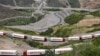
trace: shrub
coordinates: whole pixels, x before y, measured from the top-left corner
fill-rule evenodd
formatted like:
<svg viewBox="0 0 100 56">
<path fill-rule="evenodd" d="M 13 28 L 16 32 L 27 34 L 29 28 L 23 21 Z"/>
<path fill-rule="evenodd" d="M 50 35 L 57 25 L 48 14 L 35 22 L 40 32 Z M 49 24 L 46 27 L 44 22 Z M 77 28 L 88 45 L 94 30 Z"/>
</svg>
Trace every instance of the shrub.
<svg viewBox="0 0 100 56">
<path fill-rule="evenodd" d="M 55 56 L 75 56 L 71 53 L 73 52 L 67 52 L 65 53 L 63 53 Z"/>
<path fill-rule="evenodd" d="M 51 36 L 63 37 L 69 37 L 67 36 L 71 35 L 72 28 L 62 27 L 60 28 L 56 29 L 58 30 Z"/>
<path fill-rule="evenodd" d="M 29 18 L 19 18 L 6 20 L 0 22 L 0 25 L 5 25 L 9 26 L 18 25 L 26 25 L 30 23 L 34 23 L 42 19 L 43 16 L 41 16 L 38 18 L 37 19 L 33 17 Z"/>
<path fill-rule="evenodd" d="M 60 9 L 56 9 L 52 8 L 53 9 L 45 9 L 43 10 L 52 11 L 60 11 Z"/>
<path fill-rule="evenodd" d="M 100 31 L 100 28 L 96 28 L 94 29 L 87 32 L 88 33 L 98 31 Z"/>
<path fill-rule="evenodd" d="M 98 46 L 100 46 L 100 38 L 98 37 L 92 40 L 93 45 Z"/>
<path fill-rule="evenodd" d="M 94 11 L 96 12 L 91 12 L 90 14 L 97 17 L 100 17 L 100 11 Z"/>
<path fill-rule="evenodd" d="M 96 46 L 87 44 L 83 44 L 83 45 L 74 46 L 73 49 L 74 47 L 73 51 L 60 54 L 61 55 L 56 55 L 59 56 L 100 56 L 100 48 Z"/>
<path fill-rule="evenodd" d="M 85 15 L 83 14 L 75 14 L 77 13 L 73 14 L 65 18 L 65 22 L 71 25 L 78 23 L 79 21 L 83 19 Z"/>
<path fill-rule="evenodd" d="M 55 56 L 55 52 L 54 52 L 49 49 L 47 50 L 46 51 L 46 52 L 44 56 Z"/>
<path fill-rule="evenodd" d="M 44 32 L 41 32 L 40 35 L 49 36 L 51 36 L 51 34 L 53 31 L 53 29 L 52 28 L 48 28 L 48 30 Z"/>
<path fill-rule="evenodd" d="M 26 41 L 26 43 L 33 47 L 37 47 L 37 48 L 42 46 L 44 44 L 31 40 L 33 41 Z"/>
<path fill-rule="evenodd" d="M 95 24 L 91 26 L 93 27 L 97 27 L 100 26 L 100 22 L 99 24 Z"/>
</svg>

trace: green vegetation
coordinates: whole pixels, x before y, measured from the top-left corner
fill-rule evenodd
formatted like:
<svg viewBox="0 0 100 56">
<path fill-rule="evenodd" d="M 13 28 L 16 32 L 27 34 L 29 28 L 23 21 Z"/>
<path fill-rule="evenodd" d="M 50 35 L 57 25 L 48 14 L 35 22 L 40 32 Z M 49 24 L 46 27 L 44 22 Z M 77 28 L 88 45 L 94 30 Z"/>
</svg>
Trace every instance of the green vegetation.
<svg viewBox="0 0 100 56">
<path fill-rule="evenodd" d="M 97 48 L 96 46 L 89 46 L 87 45 L 87 47 L 86 46 L 83 46 L 83 45 L 79 47 L 77 47 L 77 50 L 71 52 L 64 53 L 56 56 L 78 56 L 79 55 L 79 56 L 100 56 L 100 52 L 99 52 L 100 48 Z M 85 47 L 83 48 L 83 47 Z M 83 47 L 82 46 L 83 46 Z"/>
<path fill-rule="evenodd" d="M 99 43 L 100 43 L 100 38 L 98 37 L 93 39 L 93 40 L 88 40 L 83 44 L 82 45 L 75 46 L 73 44 L 75 44 L 75 42 L 72 43 L 72 42 L 70 44 L 72 44 L 72 46 L 74 48 L 73 51 L 68 52 L 57 55 L 54 54 L 54 51 L 53 52 L 50 50 L 50 48 L 47 48 L 48 50 L 46 51 L 46 54 L 44 54 L 45 56 L 78 56 L 79 55 L 79 56 L 88 56 L 91 55 L 91 56 L 100 56 L 100 52 L 99 51 L 100 51 L 100 44 Z M 33 46 L 39 48 L 44 45 L 42 43 L 36 42 L 36 41 L 25 41 L 33 47 Z M 93 43 L 93 44 L 89 44 L 89 43 Z M 49 47 L 49 46 L 48 46 Z M 53 47 L 54 48 L 54 47 Z M 45 49 L 46 49 L 46 48 Z"/>
<path fill-rule="evenodd" d="M 29 12 L 33 11 L 32 10 L 26 9 L 14 9 L 17 11 Z"/>
<path fill-rule="evenodd" d="M 34 47 L 42 49 L 53 49 L 61 47 L 72 44 L 72 43 L 76 44 L 74 43 L 79 43 L 84 41 L 72 41 L 61 44 L 57 46 L 44 46 L 43 43 L 41 43 L 37 41 L 31 40 L 33 41 L 24 41 L 32 47 Z"/>
<path fill-rule="evenodd" d="M 71 25 L 78 23 L 79 21 L 83 19 L 85 15 L 80 13 L 75 13 L 65 18 L 65 22 Z"/>
<path fill-rule="evenodd" d="M 1 26 L 0 25 L 0 30 L 9 30 L 7 31 L 11 30 L 9 31 L 20 32 L 26 34 L 33 35 L 37 35 L 37 33 L 33 31 L 25 30 L 18 29 L 14 28 L 9 28 Z"/>
<path fill-rule="evenodd" d="M 41 43 L 37 41 L 31 40 L 33 41 L 24 41 L 32 47 L 34 47 L 44 49 L 49 49 L 61 47 L 67 45 L 67 43 L 61 44 L 57 46 L 44 46 L 43 43 Z"/>
<path fill-rule="evenodd" d="M 67 36 L 71 35 L 72 28 L 64 27 L 59 27 L 56 32 L 52 34 L 52 36 L 65 37 L 69 37 Z"/>
<path fill-rule="evenodd" d="M 52 11 L 60 11 L 60 9 L 57 9 L 53 8 L 51 9 L 45 9 L 43 10 Z"/>
<path fill-rule="evenodd" d="M 91 26 L 93 27 L 97 27 L 100 26 L 100 22 L 99 24 L 95 24 Z"/>
<path fill-rule="evenodd" d="M 60 54 L 61 55 L 56 55 L 59 56 L 100 56 L 100 51 L 99 53 L 100 49 L 100 38 L 98 37 L 90 41 L 92 44 L 84 44 L 76 46 L 73 46 L 74 50 L 73 48 L 73 51 Z"/>
<path fill-rule="evenodd" d="M 100 17 L 100 9 L 99 11 L 91 12 L 90 14 L 97 17 Z"/>
<path fill-rule="evenodd" d="M 18 25 L 26 25 L 30 23 L 34 23 L 42 19 L 43 16 L 40 16 L 40 17 L 36 19 L 36 18 L 33 17 L 29 18 L 23 18 L 11 19 L 3 21 L 0 22 L 0 25 L 3 25 L 1 26 L 5 25 L 9 26 Z"/>
<path fill-rule="evenodd" d="M 78 0 L 68 0 L 68 1 L 71 5 L 72 8 L 79 8 L 80 6 L 80 4 Z"/>
<path fill-rule="evenodd" d="M 100 17 L 100 11 L 90 12 L 85 11 L 81 11 L 79 12 L 77 11 L 71 15 L 67 17 L 66 17 L 64 21 L 69 24 L 72 25 L 77 23 L 85 17 L 85 15 L 92 15 L 96 17 Z"/>
<path fill-rule="evenodd" d="M 47 36 L 51 36 L 51 34 L 53 31 L 52 27 L 51 29 L 50 27 L 47 31 L 39 33 L 41 34 L 39 35 Z"/>
<path fill-rule="evenodd" d="M 33 47 L 37 47 L 36 48 L 43 46 L 43 44 L 35 41 L 26 41 L 26 43 Z"/>
<path fill-rule="evenodd" d="M 55 56 L 55 52 L 54 52 L 49 49 L 47 50 L 46 51 L 46 52 L 44 56 Z"/>
<path fill-rule="evenodd" d="M 63 53 L 55 56 L 75 56 L 71 53 L 73 52 L 67 52 L 65 53 Z"/>
<path fill-rule="evenodd" d="M 53 37 L 51 36 L 56 37 L 66 37 L 76 34 L 80 34 L 78 33 L 82 34 L 80 33 L 85 33 L 90 30 L 87 30 L 92 28 L 90 27 L 91 28 L 87 27 L 83 27 L 85 26 L 80 27 L 73 25 L 58 25 L 60 26 L 55 26 L 51 28 L 44 32 L 41 32 L 40 35 L 44 36 L 48 36 Z"/>
<path fill-rule="evenodd" d="M 47 36 L 52 36 L 55 37 L 53 36 L 58 37 L 69 37 L 67 36 L 71 35 L 72 28 L 71 27 L 63 26 L 58 26 L 56 27 L 57 26 L 53 27 L 58 29 L 55 29 L 51 28 L 44 32 L 41 32 L 40 35 Z"/>
<path fill-rule="evenodd" d="M 88 33 L 98 31 L 100 31 L 100 26 L 99 28 L 94 28 L 93 30 L 86 32 Z"/>
<path fill-rule="evenodd" d="M 93 45 L 98 46 L 100 46 L 100 38 L 98 36 L 96 39 L 95 37 L 92 41 Z"/>
<path fill-rule="evenodd" d="M 95 24 L 89 27 L 93 27 L 94 29 L 87 32 L 88 33 L 98 31 L 100 31 L 100 24 Z"/>
<path fill-rule="evenodd" d="M 33 10 L 25 9 L 14 9 L 24 15 L 31 16 Z"/>
</svg>

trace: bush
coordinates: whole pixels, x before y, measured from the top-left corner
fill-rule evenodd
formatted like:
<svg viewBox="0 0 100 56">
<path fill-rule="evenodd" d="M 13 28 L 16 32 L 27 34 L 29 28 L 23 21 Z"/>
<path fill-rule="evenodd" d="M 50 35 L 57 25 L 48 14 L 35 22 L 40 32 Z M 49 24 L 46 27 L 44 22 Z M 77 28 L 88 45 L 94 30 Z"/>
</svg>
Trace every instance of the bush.
<svg viewBox="0 0 100 56">
<path fill-rule="evenodd" d="M 87 32 L 88 33 L 98 31 L 100 31 L 100 28 L 96 28 L 94 29 Z"/>
<path fill-rule="evenodd" d="M 53 31 L 53 29 L 52 28 L 48 28 L 48 30 L 44 32 L 41 32 L 40 35 L 49 36 L 51 36 L 51 34 Z"/>
<path fill-rule="evenodd" d="M 93 27 L 97 27 L 100 26 L 100 22 L 99 24 L 95 24 L 91 26 Z"/>
<path fill-rule="evenodd" d="M 52 11 L 60 11 L 60 9 L 56 9 L 52 8 L 53 9 L 45 9 L 43 10 Z"/>
<path fill-rule="evenodd" d="M 29 12 L 33 11 L 32 10 L 22 9 L 14 9 L 17 11 Z"/>
<path fill-rule="evenodd" d="M 73 52 L 67 52 L 65 53 L 63 53 L 55 56 L 75 56 L 71 53 Z"/>
<path fill-rule="evenodd" d="M 62 27 L 60 28 L 56 29 L 58 30 L 51 36 L 63 37 L 69 37 L 67 36 L 71 35 L 72 28 Z"/>
<path fill-rule="evenodd" d="M 46 36 L 50 36 L 51 38 L 51 36 L 56 37 L 69 37 L 67 36 L 71 35 L 72 30 L 73 28 L 65 26 L 60 26 L 56 27 L 57 26 L 53 27 L 56 29 L 50 28 L 46 31 L 45 32 L 41 32 L 40 35 Z"/>
<path fill-rule="evenodd" d="M 79 21 L 83 19 L 85 15 L 83 14 L 75 14 L 77 13 L 73 14 L 65 18 L 65 22 L 71 25 L 78 23 Z"/>
<path fill-rule="evenodd" d="M 0 22 L 0 25 L 5 25 L 9 26 L 14 25 L 24 25 L 28 24 L 32 22 L 34 23 L 35 22 L 35 18 L 18 18 L 16 19 L 11 19 Z M 31 21 L 32 20 L 34 21 Z"/>
<path fill-rule="evenodd" d="M 53 46 L 44 46 L 43 43 L 41 43 L 33 40 L 31 41 L 26 41 L 26 43 L 30 45 L 32 47 L 34 47 L 42 49 L 51 49 L 55 47 Z"/>
<path fill-rule="evenodd" d="M 11 30 L 17 32 L 21 32 L 25 34 L 36 35 L 36 32 L 27 30 L 16 29 L 14 28 L 8 28 Z"/>
<path fill-rule="evenodd" d="M 100 11 L 94 11 L 96 12 L 91 12 L 90 14 L 97 17 L 100 17 Z"/>
<path fill-rule="evenodd" d="M 100 48 L 97 48 L 96 46 L 92 46 L 85 49 L 86 50 L 81 50 L 80 53 L 81 56 L 100 56 L 100 51 L 99 53 L 100 49 Z"/>
<path fill-rule="evenodd" d="M 0 25 L 5 25 L 9 26 L 18 25 L 26 25 L 30 23 L 34 23 L 42 19 L 43 16 L 39 16 L 41 17 L 37 18 L 37 21 L 36 18 L 33 17 L 29 18 L 23 18 L 11 19 L 3 21 L 0 22 Z"/>
<path fill-rule="evenodd" d="M 55 52 L 54 52 L 49 49 L 47 50 L 46 51 L 46 52 L 44 56 L 55 56 Z"/>
<path fill-rule="evenodd" d="M 88 33 L 96 31 L 100 31 L 100 22 L 99 24 L 95 24 L 89 27 L 93 28 L 91 27 L 95 28 L 94 29 L 87 32 Z"/>
<path fill-rule="evenodd" d="M 92 40 L 93 45 L 98 46 L 100 46 L 100 37 L 98 37 Z"/>
<path fill-rule="evenodd" d="M 100 56 L 100 47 L 99 49 L 100 45 L 99 47 L 92 45 L 87 44 L 83 44 L 83 45 L 74 46 L 73 49 L 74 47 L 73 51 L 60 54 L 61 55 L 56 55 L 59 56 Z"/>
<path fill-rule="evenodd" d="M 26 41 L 26 43 L 30 45 L 32 47 L 38 47 L 36 48 L 43 46 L 43 44 L 35 41 Z"/>
</svg>

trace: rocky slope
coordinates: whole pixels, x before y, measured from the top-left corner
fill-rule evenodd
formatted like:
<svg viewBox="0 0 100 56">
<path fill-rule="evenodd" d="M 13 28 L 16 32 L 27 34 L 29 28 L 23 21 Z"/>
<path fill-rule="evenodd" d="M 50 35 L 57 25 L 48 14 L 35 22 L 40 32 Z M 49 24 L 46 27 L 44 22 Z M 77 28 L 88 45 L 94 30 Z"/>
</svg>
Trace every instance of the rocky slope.
<svg viewBox="0 0 100 56">
<path fill-rule="evenodd" d="M 100 0 L 79 0 L 80 2 L 81 8 L 100 8 Z"/>
<path fill-rule="evenodd" d="M 14 10 L 12 10 L 8 8 L 0 6 L 0 19 L 8 18 L 11 17 L 20 16 L 23 15 Z"/>
<path fill-rule="evenodd" d="M 71 7 L 75 7 L 88 8 L 100 8 L 100 0 L 47 0 L 47 6 L 49 6 L 53 7 L 51 6 L 56 7 L 67 7 L 68 5 L 68 1 L 71 5 Z M 18 6 L 31 6 L 33 5 L 31 4 L 36 5 L 35 0 L 15 0 L 17 5 Z M 11 5 L 11 6 L 15 6 L 14 1 L 14 0 L 8 0 L 10 1 L 6 0 L 0 0 L 0 4 Z"/>
<path fill-rule="evenodd" d="M 31 4 L 36 5 L 35 2 L 35 0 L 15 0 L 17 5 L 18 6 L 31 6 L 33 5 Z M 65 3 L 60 3 L 60 1 L 58 0 L 47 0 L 47 4 L 48 6 L 59 7 L 65 7 Z M 0 4 L 8 5 L 13 6 L 15 6 L 14 1 L 14 0 L 8 0 L 10 1 L 6 0 L 0 0 Z"/>
<path fill-rule="evenodd" d="M 14 50 L 18 50 L 18 54 L 22 54 L 23 51 L 27 49 L 37 49 L 32 47 L 31 47 L 26 43 L 23 41 L 19 39 L 13 39 L 6 37 L 4 38 L 0 37 L 0 49 L 3 50 L 3 49 L 7 50 L 11 49 Z M 19 40 L 20 40 L 20 41 L 19 42 Z"/>
<path fill-rule="evenodd" d="M 31 4 L 35 1 L 33 0 L 15 0 L 17 2 L 17 6 L 31 6 Z M 0 0 L 0 4 L 8 5 L 13 6 L 15 6 L 14 1 L 14 0 Z"/>
</svg>

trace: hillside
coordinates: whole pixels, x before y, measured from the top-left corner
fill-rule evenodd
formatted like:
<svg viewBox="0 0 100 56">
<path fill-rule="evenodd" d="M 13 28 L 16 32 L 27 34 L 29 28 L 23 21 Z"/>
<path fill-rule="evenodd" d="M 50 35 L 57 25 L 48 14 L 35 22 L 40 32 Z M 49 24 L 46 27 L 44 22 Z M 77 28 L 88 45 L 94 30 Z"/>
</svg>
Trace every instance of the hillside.
<svg viewBox="0 0 100 56">
<path fill-rule="evenodd" d="M 47 0 L 47 6 L 56 7 L 67 7 L 69 1 L 69 5 L 70 3 L 71 7 L 75 7 L 86 8 L 100 8 L 100 0 L 68 0 L 68 3 L 67 1 L 67 0 Z M 32 3 L 34 6 L 38 4 L 35 3 L 35 0 L 15 0 L 17 5 L 18 6 L 32 6 Z M 14 1 L 14 0 L 8 0 L 10 1 L 6 0 L 0 0 L 0 4 L 11 5 L 11 6 L 15 6 Z"/>
<path fill-rule="evenodd" d="M 37 49 L 35 48 L 30 46 L 22 40 L 20 39 L 16 40 L 18 39 L 13 39 L 5 37 L 5 38 L 0 37 L 0 49 L 7 49 L 7 50 L 11 49 L 15 49 L 19 51 L 18 53 L 20 54 L 21 53 L 26 49 Z M 20 40 L 20 41 L 19 42 L 19 40 Z"/>
<path fill-rule="evenodd" d="M 83 34 L 89 32 L 100 31 L 100 16 L 99 18 L 100 14 L 99 12 L 94 13 L 96 12 L 92 12 L 88 15 L 87 13 L 74 13 L 69 16 L 65 18 L 65 24 L 61 25 L 58 25 L 50 28 L 45 32 L 41 32 L 40 35 L 53 36 L 58 36 L 56 37 L 60 36 L 58 37 L 63 37 L 75 35 L 78 34 L 76 35 Z"/>
<path fill-rule="evenodd" d="M 23 15 L 18 12 L 14 10 L 12 10 L 8 8 L 0 6 L 0 19 L 12 17 L 16 16 L 20 16 Z"/>
<path fill-rule="evenodd" d="M 14 4 L 12 0 L 0 0 L 0 4 L 10 5 L 14 6 Z"/>
<path fill-rule="evenodd" d="M 79 0 L 81 5 L 81 8 L 100 8 L 100 0 Z"/>
<path fill-rule="evenodd" d="M 38 5 L 34 3 L 36 2 L 33 0 L 15 0 L 18 7 L 19 6 L 26 6 L 24 7 L 28 6 L 32 6 L 32 3 L 34 5 Z M 62 4 L 59 0 L 47 0 L 47 2 L 48 6 L 59 7 L 65 7 L 65 3 Z M 12 0 L 7 1 L 9 0 L 0 0 L 0 4 L 10 5 L 11 6 L 15 6 L 14 1 Z"/>
<path fill-rule="evenodd" d="M 31 6 L 31 4 L 35 1 L 33 0 L 16 0 L 18 6 Z M 15 6 L 14 1 L 15 0 L 0 0 L 0 3 L 3 4 L 13 6 Z"/>
</svg>

